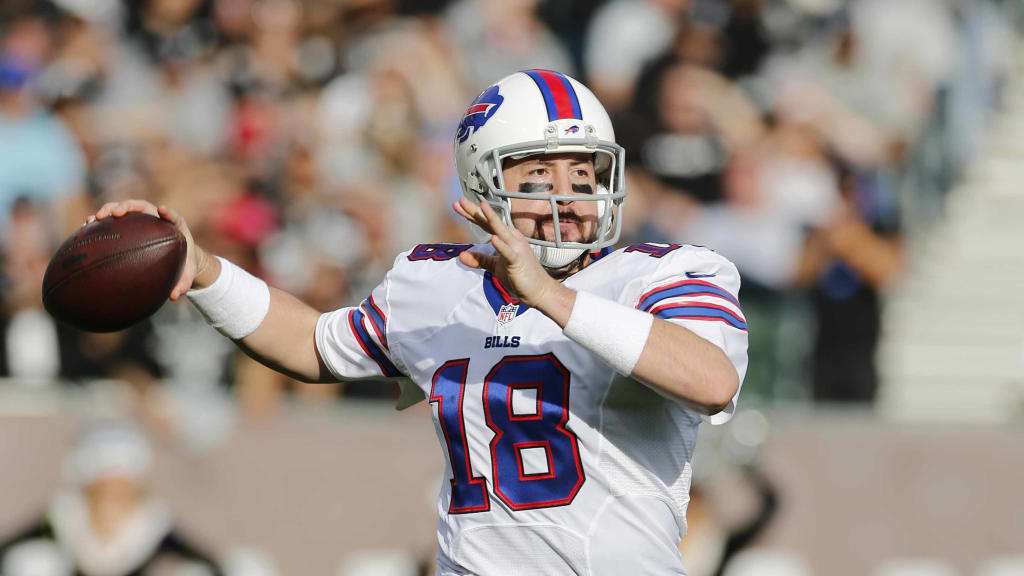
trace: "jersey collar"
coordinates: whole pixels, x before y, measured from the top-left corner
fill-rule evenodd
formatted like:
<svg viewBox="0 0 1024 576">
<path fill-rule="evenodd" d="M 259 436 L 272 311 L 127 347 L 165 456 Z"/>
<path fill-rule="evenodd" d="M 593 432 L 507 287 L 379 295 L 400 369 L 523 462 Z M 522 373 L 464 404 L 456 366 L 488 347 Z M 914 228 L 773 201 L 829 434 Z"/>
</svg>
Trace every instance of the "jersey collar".
<svg viewBox="0 0 1024 576">
<path fill-rule="evenodd" d="M 485 272 L 483 278 L 483 290 L 488 303 L 496 315 L 500 312 L 501 308 L 506 305 L 511 304 L 517 305 L 516 317 L 526 312 L 530 308 L 517 299 L 513 299 L 490 272 Z"/>
<path fill-rule="evenodd" d="M 483 278 L 483 289 L 487 302 L 496 315 L 500 313 L 501 308 L 509 304 L 517 305 L 516 318 L 531 308 L 524 304 L 518 299 L 513 299 L 501 285 L 497 279 L 490 271 L 484 273 Z M 590 252 L 591 261 L 588 266 L 612 252 L 612 247 L 606 247 L 598 251 Z"/>
</svg>

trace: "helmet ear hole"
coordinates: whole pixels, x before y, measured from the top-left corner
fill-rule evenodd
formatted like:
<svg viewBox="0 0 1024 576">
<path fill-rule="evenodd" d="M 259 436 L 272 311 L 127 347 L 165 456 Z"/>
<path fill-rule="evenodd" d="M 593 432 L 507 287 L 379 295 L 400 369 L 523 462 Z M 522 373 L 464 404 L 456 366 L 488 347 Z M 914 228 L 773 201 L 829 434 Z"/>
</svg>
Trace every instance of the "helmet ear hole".
<svg viewBox="0 0 1024 576">
<path fill-rule="evenodd" d="M 611 182 L 613 177 L 614 169 L 615 159 L 612 155 L 605 152 L 594 152 L 594 168 L 595 176 L 599 189 L 603 187 L 603 193 L 607 193 L 611 187 Z"/>
</svg>

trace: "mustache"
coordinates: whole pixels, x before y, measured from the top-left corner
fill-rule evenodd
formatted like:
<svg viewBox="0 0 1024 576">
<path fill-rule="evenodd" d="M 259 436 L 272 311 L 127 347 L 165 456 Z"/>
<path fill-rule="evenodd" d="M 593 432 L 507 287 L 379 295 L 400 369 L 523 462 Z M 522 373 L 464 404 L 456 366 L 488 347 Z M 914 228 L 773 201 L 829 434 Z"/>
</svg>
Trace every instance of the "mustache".
<svg viewBox="0 0 1024 576">
<path fill-rule="evenodd" d="M 568 223 L 581 224 L 581 219 L 577 215 L 570 213 L 559 213 L 558 217 L 560 223 Z M 538 224 L 544 224 L 549 222 L 553 223 L 554 217 L 549 215 L 537 220 Z"/>
<path fill-rule="evenodd" d="M 565 223 L 582 224 L 584 220 L 592 220 L 596 221 L 596 218 L 592 218 L 588 215 L 585 219 L 570 210 L 565 211 L 561 210 L 557 212 L 560 223 Z M 528 216 L 535 221 L 538 228 L 547 223 L 553 223 L 555 217 L 551 214 L 547 214 L 542 216 L 522 213 L 514 212 L 510 215 L 514 218 Z"/>
<path fill-rule="evenodd" d="M 560 223 L 566 223 L 581 224 L 585 220 L 577 214 L 571 211 L 560 211 L 558 213 L 558 218 Z M 553 215 L 549 214 L 537 219 L 538 226 L 548 223 L 553 223 L 554 219 Z M 590 219 L 589 215 L 587 219 Z"/>
<path fill-rule="evenodd" d="M 549 192 L 553 190 L 553 185 L 549 183 L 536 183 L 524 182 L 519 184 L 518 192 L 525 193 L 536 193 Z M 593 187 L 588 184 L 572 184 L 571 188 L 573 192 L 591 194 L 593 193 Z"/>
</svg>

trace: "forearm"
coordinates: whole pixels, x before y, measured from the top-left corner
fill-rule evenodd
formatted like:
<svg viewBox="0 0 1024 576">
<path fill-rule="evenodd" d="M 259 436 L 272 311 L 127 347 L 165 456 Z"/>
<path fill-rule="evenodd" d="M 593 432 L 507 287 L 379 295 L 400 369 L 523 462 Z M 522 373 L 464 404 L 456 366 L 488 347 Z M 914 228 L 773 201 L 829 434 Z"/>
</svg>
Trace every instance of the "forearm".
<svg viewBox="0 0 1024 576">
<path fill-rule="evenodd" d="M 335 380 L 321 360 L 316 348 L 315 332 L 320 313 L 287 292 L 270 287 L 270 305 L 266 317 L 256 330 L 249 335 L 235 342 L 245 353 L 272 369 L 304 382 L 323 382 Z"/>
<path fill-rule="evenodd" d="M 730 87 L 725 87 L 709 104 L 709 112 L 715 125 L 718 129 L 731 150 L 742 149 L 756 142 L 763 136 L 765 129 L 757 111 L 737 89 Z"/>
<path fill-rule="evenodd" d="M 642 353 L 631 376 L 662 392 L 692 405 L 703 413 L 712 414 L 719 412 L 727 406 L 739 387 L 738 374 L 726 355 L 720 348 L 689 330 L 656 317 Z"/>
<path fill-rule="evenodd" d="M 315 342 L 315 330 L 320 314 L 315 310 L 288 293 L 275 288 L 269 288 L 269 304 L 266 315 L 254 330 L 246 336 L 233 340 L 244 352 L 265 365 L 290 377 L 304 381 L 328 381 L 333 379 L 318 355 Z M 220 261 L 197 247 L 198 270 L 192 285 L 194 289 L 207 288 L 217 280 L 222 272 Z"/>
<path fill-rule="evenodd" d="M 707 414 L 716 413 L 728 405 L 739 386 L 738 374 L 729 359 L 721 349 L 687 329 L 658 318 L 654 318 L 641 353 L 632 370 L 630 375 L 662 393 L 682 401 Z M 577 292 L 559 284 L 548 292 L 537 307 L 564 329 L 569 321 L 576 303 Z M 607 331 L 610 338 L 616 338 L 614 327 Z M 608 306 L 623 306 L 615 302 L 607 301 Z"/>
<path fill-rule="evenodd" d="M 902 268 L 902 251 L 899 242 L 881 237 L 865 224 L 858 220 L 838 223 L 830 233 L 830 243 L 835 254 L 854 269 L 876 289 L 883 288 L 894 279 Z"/>
</svg>

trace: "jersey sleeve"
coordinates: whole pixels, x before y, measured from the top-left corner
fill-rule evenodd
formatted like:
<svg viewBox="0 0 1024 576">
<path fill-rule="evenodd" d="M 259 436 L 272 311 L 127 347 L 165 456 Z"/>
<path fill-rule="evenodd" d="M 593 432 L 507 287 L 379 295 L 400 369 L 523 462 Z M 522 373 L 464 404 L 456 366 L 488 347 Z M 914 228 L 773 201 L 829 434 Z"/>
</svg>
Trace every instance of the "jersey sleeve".
<svg viewBox="0 0 1024 576">
<path fill-rule="evenodd" d="M 727 407 L 719 413 L 704 417 L 705 421 L 715 425 L 727 422 L 734 414 L 747 365 L 747 325 L 738 300 L 740 278 L 736 267 L 725 258 L 708 249 L 697 249 L 666 260 L 649 280 L 636 305 L 639 309 L 686 328 L 722 349 L 736 370 L 740 385 Z"/>
<path fill-rule="evenodd" d="M 406 373 L 400 360 L 389 345 L 388 330 L 391 310 L 388 297 L 391 281 L 391 273 L 357 306 L 343 308 L 322 314 L 318 320 L 315 333 L 316 345 L 322 359 L 334 376 L 340 380 L 379 379 L 395 379 L 406 378 Z"/>
</svg>

